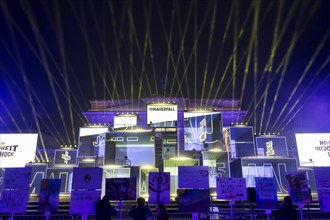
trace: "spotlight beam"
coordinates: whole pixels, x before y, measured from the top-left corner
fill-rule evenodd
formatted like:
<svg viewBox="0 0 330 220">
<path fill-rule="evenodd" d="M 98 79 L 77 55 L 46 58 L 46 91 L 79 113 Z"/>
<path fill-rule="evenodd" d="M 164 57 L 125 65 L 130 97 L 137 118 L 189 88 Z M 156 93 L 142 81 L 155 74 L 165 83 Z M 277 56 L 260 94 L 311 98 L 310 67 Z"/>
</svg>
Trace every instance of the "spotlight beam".
<svg viewBox="0 0 330 220">
<path fill-rule="evenodd" d="M 257 93 L 263 82 L 264 77 L 268 75 L 264 73 L 268 72 L 272 72 L 272 67 L 274 58 L 279 45 L 282 39 L 286 32 L 286 31 L 289 27 L 290 22 L 293 18 L 294 17 L 294 13 L 298 5 L 298 1 L 295 1 L 288 14 L 282 28 L 278 38 L 274 37 L 273 40 L 272 50 L 270 58 L 269 58 L 263 73 L 260 78 L 259 81 L 258 85 L 253 94 L 252 99 L 256 99 L 258 93 Z M 260 102 L 260 100 L 262 100 L 265 95 L 265 93 L 263 93 L 259 99 L 258 103 L 254 104 L 254 108 L 255 109 L 251 110 L 253 103 L 251 101 L 247 109 L 247 112 L 255 112 Z M 282 14 L 282 8 L 280 3 L 279 6 L 277 13 L 276 20 L 276 26 L 279 25 L 281 16 Z M 277 75 L 273 75 L 271 80 L 270 81 L 271 84 L 272 82 L 276 76 Z M 248 119 L 248 121 L 251 119 L 252 115 L 250 115 Z M 284 60 L 283 58 L 281 63 L 284 63 L 285 58 Z M 267 89 L 270 87 L 266 85 Z M 274 31 L 277 31 L 276 27 Z M 282 66 L 282 64 L 279 65 Z M 278 69 L 277 72 L 279 71 Z"/>
<path fill-rule="evenodd" d="M 209 69 L 209 63 L 211 51 L 212 42 L 213 38 L 215 25 L 215 21 L 217 9 L 217 3 L 216 1 L 214 6 L 213 4 L 213 8 L 211 20 L 210 29 L 208 42 L 207 51 L 206 61 L 204 74 L 203 81 L 202 92 L 201 97 L 201 101 L 200 105 L 202 106 L 202 101 L 203 101 L 206 84 L 207 77 Z M 210 87 L 209 90 L 212 90 L 212 87 Z"/>
<path fill-rule="evenodd" d="M 170 24 L 169 33 L 167 33 L 164 19 L 161 8 L 158 1 L 156 1 L 157 10 L 158 12 L 161 25 L 165 39 L 168 51 L 166 61 L 166 66 L 164 84 L 164 92 L 163 96 L 165 99 L 166 95 L 166 89 L 168 81 L 168 76 L 170 60 L 172 54 L 171 47 L 173 35 L 174 16 L 174 13 L 171 14 L 171 20 Z"/>
<path fill-rule="evenodd" d="M 63 39 L 63 33 L 62 29 L 60 13 L 60 9 L 58 5 L 58 2 L 54 2 L 55 10 L 58 13 L 55 13 L 56 25 L 56 33 L 59 40 L 58 41 L 59 46 L 61 55 L 62 66 L 64 78 L 66 95 L 68 103 L 69 116 L 72 129 L 72 135 L 73 137 L 77 136 L 75 134 L 73 118 L 72 105 L 70 91 L 70 89 L 68 73 L 66 62 L 67 64 L 65 49 L 64 43 L 62 39 Z M 76 140 L 74 137 L 73 142 L 74 140 L 74 145 L 76 145 Z"/>
<path fill-rule="evenodd" d="M 319 88 L 325 84 L 330 78 L 330 73 L 329 71 L 327 75 L 324 79 L 309 95 L 305 100 L 304 103 L 306 103 L 312 96 L 313 98 L 313 96 L 318 89 Z M 300 111 L 302 108 L 304 104 L 302 104 L 289 120 L 287 120 L 285 125 L 279 130 L 279 131 L 281 134 L 284 130 L 296 116 Z"/>
<path fill-rule="evenodd" d="M 256 2 L 255 5 L 254 15 L 253 20 L 253 24 L 249 42 L 248 47 L 247 57 L 245 66 L 244 71 L 244 75 L 243 79 L 241 92 L 240 97 L 240 104 L 239 108 L 241 108 L 243 97 L 243 96 L 245 92 L 245 87 L 249 71 L 253 49 L 254 44 L 257 44 L 258 29 L 259 23 L 260 4 L 260 3 L 261 2 Z"/>
<path fill-rule="evenodd" d="M 19 51 L 19 48 L 15 37 L 14 32 L 12 25 L 12 19 L 9 18 L 12 18 L 9 13 L 8 8 L 2 8 L 5 10 L 3 10 L 6 16 L 4 16 L 8 19 L 7 22 L 12 39 L 13 39 L 14 51 L 17 61 L 19 65 L 18 66 L 19 71 L 21 74 L 27 91 L 29 103 L 31 107 L 32 112 L 35 119 L 36 124 L 38 131 L 40 135 L 40 139 L 42 144 L 42 147 L 45 149 L 43 137 L 41 132 L 38 120 L 36 116 L 36 112 L 34 106 L 33 100 L 29 91 L 28 80 L 26 76 L 25 70 L 23 64 Z M 39 150 L 38 152 L 42 159 L 43 158 Z M 48 159 L 47 154 L 45 154 L 47 161 Z M 2 4 L 1 6 L 4 7 L 6 7 Z"/>
<path fill-rule="evenodd" d="M 179 89 L 176 93 L 176 98 L 181 92 L 181 96 L 183 99 L 182 84 L 185 81 L 187 94 L 189 100 L 190 95 L 190 91 L 187 74 L 188 69 L 189 65 L 186 60 L 185 57 L 185 52 L 184 48 L 186 36 L 188 32 L 189 24 L 191 19 L 192 11 L 197 2 L 190 2 L 189 8 L 188 10 L 188 14 L 185 21 L 184 30 L 182 31 L 181 23 L 182 23 L 180 18 L 179 9 L 180 8 L 176 7 L 177 10 L 176 10 L 178 21 L 179 36 L 181 36 L 180 45 L 180 49 L 178 58 L 176 64 L 176 68 L 178 68 L 182 57 L 183 75 L 180 82 L 179 83 L 178 81 L 180 90 Z M 187 101 L 190 102 L 190 100 Z"/>
<path fill-rule="evenodd" d="M 303 4 L 302 9 L 303 10 L 300 10 L 299 18 L 296 20 L 298 21 L 296 24 L 292 40 L 290 45 L 286 56 L 287 58 L 284 66 L 282 72 L 281 76 L 275 95 L 270 111 L 268 119 L 265 127 L 265 131 L 267 131 L 270 120 L 272 117 L 272 115 L 278 96 L 284 77 L 284 75 L 286 72 L 290 59 L 291 55 L 296 44 L 300 36 L 307 25 L 308 21 L 312 18 L 311 17 L 316 11 L 320 4 L 315 4 L 311 9 L 307 17 L 307 22 L 306 20 L 303 24 L 302 20 L 306 15 L 305 10 L 309 10 L 309 9 L 306 4 Z"/>
<path fill-rule="evenodd" d="M 295 94 L 297 90 L 300 85 L 315 61 L 319 54 L 323 48 L 329 37 L 330 31 L 328 31 L 320 43 L 318 47 L 314 53 L 311 59 L 299 79 L 290 95 L 286 103 L 277 117 L 277 118 L 273 124 L 273 125 L 270 130 L 274 129 L 275 126 L 284 112 L 288 106 L 288 105 L 292 99 Z"/>
<path fill-rule="evenodd" d="M 116 29 L 118 29 L 115 15 L 115 11 L 113 7 L 112 1 L 109 1 L 108 4 L 111 16 L 111 24 L 114 34 L 113 34 L 115 42 L 116 51 L 118 62 L 116 62 L 116 70 L 118 65 L 117 63 L 121 63 L 121 53 L 120 53 L 122 46 L 125 42 L 119 39 L 122 39 L 123 31 L 125 19 L 125 14 L 123 10 L 121 13 L 122 15 L 120 23 L 121 24 L 119 30 Z M 131 63 L 133 58 L 131 56 L 131 50 L 129 51 L 130 57 L 130 68 L 131 88 L 131 92 L 133 95 L 133 89 L 134 91 L 132 78 L 133 74 L 133 68 Z M 110 63 L 108 65 L 109 72 L 110 70 L 110 75 L 112 82 L 116 82 L 117 80 L 118 74 L 117 70 L 115 73 L 115 76 L 114 76 Z M 110 96 L 112 97 L 112 102 L 115 98 L 116 97 L 120 97 L 118 90 L 116 85 L 113 85 L 112 92 Z M 130 48 L 132 45 L 132 40 L 130 35 Z"/>
<path fill-rule="evenodd" d="M 330 56 L 328 56 L 324 63 L 321 66 L 318 71 L 314 74 L 312 79 L 310 81 L 306 88 L 304 90 L 296 100 L 292 107 L 291 107 L 289 111 L 281 122 L 278 126 L 279 127 L 281 127 L 284 122 L 288 120 L 287 119 L 298 103 L 301 102 L 302 97 L 309 91 L 308 89 L 312 86 L 314 81 L 316 80 L 319 75 L 325 68 L 329 63 L 330 61 Z M 281 129 L 279 128 L 275 129 L 277 130 L 277 131 Z"/>
<path fill-rule="evenodd" d="M 30 84 L 28 85 L 32 93 L 32 94 L 36 99 L 36 101 L 41 105 L 39 105 L 42 109 L 46 116 L 49 120 L 49 122 L 52 126 L 52 129 L 49 128 L 48 123 L 43 123 L 48 129 L 50 133 L 55 132 L 60 139 L 61 137 L 61 143 L 56 137 L 56 141 L 59 143 L 57 144 L 64 143 L 64 141 L 59 133 L 59 132 L 49 114 L 48 113 L 48 112 L 42 104 L 41 101 L 36 93 Z M 25 93 L 24 92 L 11 76 L 8 74 L 9 79 L 13 84 L 14 87 L 16 91 L 14 92 L 18 92 L 28 104 L 29 102 L 29 101 Z M 21 119 L 25 121 L 25 117 L 23 115 Z M 31 128 L 27 125 L 25 126 L 29 129 Z"/>
</svg>

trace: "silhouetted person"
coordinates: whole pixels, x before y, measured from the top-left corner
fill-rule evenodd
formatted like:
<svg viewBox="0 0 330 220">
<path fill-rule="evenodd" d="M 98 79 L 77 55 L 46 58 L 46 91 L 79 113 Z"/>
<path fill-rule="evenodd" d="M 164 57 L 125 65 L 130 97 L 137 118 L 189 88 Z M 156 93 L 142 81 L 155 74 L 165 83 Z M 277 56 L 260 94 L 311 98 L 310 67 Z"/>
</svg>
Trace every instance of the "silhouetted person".
<svg viewBox="0 0 330 220">
<path fill-rule="evenodd" d="M 169 218 L 169 214 L 167 213 L 166 206 L 164 204 L 160 203 L 159 202 L 156 209 L 157 213 L 157 220 L 168 220 Z"/>
<path fill-rule="evenodd" d="M 104 195 L 101 200 L 100 200 L 95 203 L 96 219 L 97 220 L 111 220 L 111 216 L 117 214 L 117 210 L 110 204 L 109 200 L 110 200 L 108 196 L 106 195 Z"/>
<path fill-rule="evenodd" d="M 145 199 L 141 197 L 140 196 L 137 200 L 137 204 L 131 207 L 131 208 L 128 213 L 130 217 L 131 217 L 135 220 L 147 220 L 148 218 L 148 217 L 152 215 L 152 213 L 149 207 L 145 205 Z"/>
<path fill-rule="evenodd" d="M 278 218 L 276 219 L 285 220 L 299 220 L 299 214 L 298 212 L 293 205 L 293 202 L 291 197 L 289 196 L 285 196 L 284 199 L 284 201 L 280 209 L 278 214 Z"/>
</svg>

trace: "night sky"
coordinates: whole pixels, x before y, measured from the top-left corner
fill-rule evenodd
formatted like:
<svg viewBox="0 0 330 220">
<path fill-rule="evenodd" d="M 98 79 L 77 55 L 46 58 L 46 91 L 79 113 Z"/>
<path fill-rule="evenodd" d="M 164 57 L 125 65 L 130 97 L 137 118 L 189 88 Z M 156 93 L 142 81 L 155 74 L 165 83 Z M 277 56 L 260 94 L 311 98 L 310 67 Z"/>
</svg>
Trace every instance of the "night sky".
<svg viewBox="0 0 330 220">
<path fill-rule="evenodd" d="M 86 122 L 81 112 L 89 109 L 89 100 L 118 99 L 138 99 L 151 96 L 160 97 L 166 96 L 208 99 L 219 98 L 240 100 L 241 108 L 248 111 L 244 121 L 253 126 L 256 132 L 280 132 L 290 140 L 297 133 L 329 132 L 330 89 L 330 1 L 313 0 L 281 1 L 224 0 L 214 1 L 206 0 L 194 1 L 182 0 L 178 1 L 166 0 L 116 0 L 112 1 L 100 0 L 28 0 L 0 0 L 0 133 L 38 132 L 44 137 L 53 140 L 45 145 L 73 144 L 77 139 L 78 129 Z"/>
</svg>

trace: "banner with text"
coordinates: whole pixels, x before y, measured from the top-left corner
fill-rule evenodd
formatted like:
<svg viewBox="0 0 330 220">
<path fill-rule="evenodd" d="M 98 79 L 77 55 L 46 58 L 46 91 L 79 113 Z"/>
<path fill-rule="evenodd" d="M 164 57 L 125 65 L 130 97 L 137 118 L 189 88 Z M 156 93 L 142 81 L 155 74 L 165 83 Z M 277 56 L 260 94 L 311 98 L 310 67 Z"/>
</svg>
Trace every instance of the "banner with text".
<svg viewBox="0 0 330 220">
<path fill-rule="evenodd" d="M 330 133 L 301 133 L 299 134 L 295 134 L 300 165 L 301 166 L 308 166 L 310 167 L 315 166 L 315 167 L 322 166 L 326 166 L 324 167 L 330 166 L 330 160 L 329 162 L 330 152 Z"/>
<path fill-rule="evenodd" d="M 217 185 L 216 189 L 217 195 L 217 199 L 230 200 L 239 200 L 244 201 L 247 199 L 246 180 L 245 178 L 218 178 L 217 181 Z"/>
<path fill-rule="evenodd" d="M 0 134 L 0 168 L 17 167 L 24 167 L 28 163 L 34 161 L 35 157 L 36 148 L 37 144 L 38 134 Z"/>
</svg>

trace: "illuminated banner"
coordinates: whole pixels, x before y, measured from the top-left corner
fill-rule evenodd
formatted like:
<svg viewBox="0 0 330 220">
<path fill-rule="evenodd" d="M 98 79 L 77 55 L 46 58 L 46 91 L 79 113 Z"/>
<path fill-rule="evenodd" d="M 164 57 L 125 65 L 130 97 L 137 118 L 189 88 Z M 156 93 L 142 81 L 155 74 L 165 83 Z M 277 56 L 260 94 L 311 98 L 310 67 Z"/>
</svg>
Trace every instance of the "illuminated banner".
<svg viewBox="0 0 330 220">
<path fill-rule="evenodd" d="M 24 167 L 28 162 L 34 161 L 36 149 L 38 134 L 0 134 L 0 168 L 13 167 Z"/>
<path fill-rule="evenodd" d="M 125 128 L 132 127 L 137 125 L 137 115 L 125 115 L 127 114 L 123 115 L 114 116 L 114 129 L 123 128 Z"/>
<path fill-rule="evenodd" d="M 106 145 L 105 154 L 104 165 L 113 165 L 130 166 L 153 165 L 155 164 L 154 131 L 146 130 L 141 131 L 119 132 L 111 132 L 106 134 Z"/>
<path fill-rule="evenodd" d="M 210 188 L 216 188 L 216 181 L 217 177 L 230 177 L 229 162 L 229 156 L 228 152 L 223 152 L 225 151 L 220 152 L 204 151 L 202 152 L 203 160 L 203 164 L 204 166 L 208 166 L 209 174 L 209 184 Z"/>
<path fill-rule="evenodd" d="M 299 134 L 295 134 L 296 138 L 297 147 L 300 164 L 300 166 L 330 166 L 330 133 L 303 133 Z"/>
<path fill-rule="evenodd" d="M 288 156 L 288 151 L 287 146 L 286 137 L 256 137 L 256 141 L 257 151 L 258 156 Z"/>
<path fill-rule="evenodd" d="M 223 139 L 222 118 L 221 113 L 217 112 L 184 112 L 184 132 L 185 150 L 189 151 L 193 150 L 202 151 L 205 147 L 210 148 L 219 148 L 225 150 L 222 143 Z"/>
<path fill-rule="evenodd" d="M 288 186 L 286 183 L 286 176 L 287 172 L 297 172 L 297 162 L 295 158 L 242 158 L 237 160 L 230 162 L 230 172 L 232 177 L 241 177 L 246 178 L 247 187 L 255 187 L 255 177 L 274 177 L 276 181 L 277 185 L 277 194 L 287 194 L 288 190 Z"/>
<path fill-rule="evenodd" d="M 54 160 L 54 164 L 57 165 L 75 165 L 77 161 L 77 150 L 55 150 Z"/>
<path fill-rule="evenodd" d="M 84 127 L 80 128 L 80 131 L 78 145 L 78 156 L 93 156 L 102 157 L 104 156 L 105 140 L 105 134 L 108 130 L 108 127 L 100 126 L 102 127 Z"/>
<path fill-rule="evenodd" d="M 230 143 L 231 157 L 233 158 L 237 158 L 249 156 L 255 156 L 256 154 L 255 149 L 254 136 L 253 131 L 253 127 L 249 126 L 245 126 L 241 127 L 240 126 L 236 127 L 230 127 Z"/>
<path fill-rule="evenodd" d="M 152 125 L 155 127 L 176 127 L 177 117 L 178 119 L 177 105 L 175 104 L 148 104 L 147 107 L 147 124 Z"/>
</svg>

